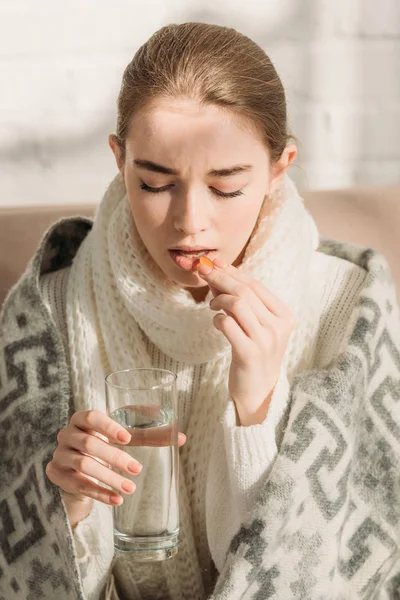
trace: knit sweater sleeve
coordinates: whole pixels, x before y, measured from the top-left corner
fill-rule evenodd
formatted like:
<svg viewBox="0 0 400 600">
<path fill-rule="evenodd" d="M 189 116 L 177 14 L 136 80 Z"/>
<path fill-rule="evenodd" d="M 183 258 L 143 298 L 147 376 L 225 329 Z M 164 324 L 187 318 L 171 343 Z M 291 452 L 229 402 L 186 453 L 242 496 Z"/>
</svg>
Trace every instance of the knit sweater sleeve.
<svg viewBox="0 0 400 600">
<path fill-rule="evenodd" d="M 73 537 L 75 545 L 78 564 L 86 600 L 100 600 L 103 596 L 103 592 L 109 576 L 114 553 L 113 536 L 112 509 L 108 506 L 102 503 L 94 501 L 91 513 L 76 526 L 73 532 Z M 69 268 L 42 275 L 40 279 L 40 286 L 43 299 L 60 333 L 67 351 L 68 347 L 66 321 L 66 289 L 68 281 Z"/>
<path fill-rule="evenodd" d="M 289 400 L 290 387 L 285 373 L 282 369 L 272 396 L 268 413 L 264 421 L 260 424 L 244 427 L 236 425 L 236 413 L 233 401 L 229 400 L 221 421 L 218 425 L 212 446 L 209 473 L 206 491 L 206 518 L 208 542 L 214 562 L 219 572 L 221 571 L 230 542 L 251 509 L 260 488 L 270 472 L 278 451 L 276 441 L 275 428 Z"/>
<path fill-rule="evenodd" d="M 110 576 L 111 566 L 114 554 L 113 539 L 112 508 L 102 503 L 94 501 L 92 510 L 88 517 L 79 522 L 74 531 L 74 539 L 79 569 L 85 594 L 86 600 L 102 600 L 105 587 Z"/>
<path fill-rule="evenodd" d="M 206 518 L 208 542 L 216 568 L 220 572 L 224 563 L 231 539 L 246 520 L 246 515 L 250 513 L 260 490 L 264 485 L 272 468 L 278 452 L 276 436 L 291 396 L 290 386 L 285 372 L 282 368 L 274 391 L 267 416 L 261 424 L 243 427 L 237 425 L 235 408 L 232 400 L 229 401 L 213 440 L 206 491 Z M 350 319 L 366 274 L 364 270 L 339 259 L 329 257 L 329 271 L 322 295 L 319 335 L 322 339 L 321 344 L 317 344 L 317 350 L 324 359 L 324 363 L 328 364 L 346 342 L 350 328 Z M 324 256 L 322 267 L 327 267 Z"/>
</svg>

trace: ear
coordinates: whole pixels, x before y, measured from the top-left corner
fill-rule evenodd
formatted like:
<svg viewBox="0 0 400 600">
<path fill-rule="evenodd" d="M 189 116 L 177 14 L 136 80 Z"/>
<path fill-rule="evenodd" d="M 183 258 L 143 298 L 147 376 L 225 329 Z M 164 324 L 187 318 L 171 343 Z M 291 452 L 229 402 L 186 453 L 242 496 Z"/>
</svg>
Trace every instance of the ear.
<svg viewBox="0 0 400 600">
<path fill-rule="evenodd" d="M 116 160 L 117 166 L 123 177 L 124 175 L 124 163 L 122 159 L 122 155 L 120 146 L 118 142 L 117 136 L 114 134 L 110 134 L 108 139 L 109 145 L 114 155 Z"/>
<path fill-rule="evenodd" d="M 290 165 L 296 157 L 297 153 L 297 149 L 294 143 L 286 145 L 286 146 L 282 153 L 280 158 L 273 166 L 271 170 L 271 178 L 270 180 L 268 194 L 272 194 L 279 186 Z"/>
</svg>

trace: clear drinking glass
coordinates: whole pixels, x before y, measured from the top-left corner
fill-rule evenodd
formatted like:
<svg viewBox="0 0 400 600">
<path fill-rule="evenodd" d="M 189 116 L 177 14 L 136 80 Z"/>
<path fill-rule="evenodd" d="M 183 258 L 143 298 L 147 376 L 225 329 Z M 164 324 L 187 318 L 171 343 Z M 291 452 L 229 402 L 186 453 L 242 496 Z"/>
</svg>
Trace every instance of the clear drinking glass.
<svg viewBox="0 0 400 600">
<path fill-rule="evenodd" d="M 139 368 L 112 372 L 105 378 L 107 413 L 111 418 L 127 429 L 132 436 L 129 445 L 117 446 L 144 465 L 139 475 L 130 475 L 124 472 L 123 476 L 132 480 L 136 485 L 136 490 L 130 495 L 125 495 L 123 504 L 113 508 L 114 528 L 114 544 L 117 551 L 129 551 L 131 559 L 142 562 L 163 560 L 174 556 L 178 552 L 179 538 L 179 468 L 176 374 L 168 370 L 153 368 Z"/>
</svg>

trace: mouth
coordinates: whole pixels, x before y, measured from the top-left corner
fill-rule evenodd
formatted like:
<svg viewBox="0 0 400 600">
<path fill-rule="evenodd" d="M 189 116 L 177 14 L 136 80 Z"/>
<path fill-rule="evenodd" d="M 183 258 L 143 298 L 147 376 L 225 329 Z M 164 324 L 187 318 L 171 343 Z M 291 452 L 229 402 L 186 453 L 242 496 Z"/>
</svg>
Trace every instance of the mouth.
<svg viewBox="0 0 400 600">
<path fill-rule="evenodd" d="M 168 252 L 174 262 L 182 269 L 186 271 L 192 271 L 194 261 L 202 256 L 205 256 L 211 260 L 215 257 L 216 251 L 217 250 L 213 249 L 207 250 L 207 249 L 192 251 L 186 251 L 175 249 L 170 249 Z"/>
</svg>

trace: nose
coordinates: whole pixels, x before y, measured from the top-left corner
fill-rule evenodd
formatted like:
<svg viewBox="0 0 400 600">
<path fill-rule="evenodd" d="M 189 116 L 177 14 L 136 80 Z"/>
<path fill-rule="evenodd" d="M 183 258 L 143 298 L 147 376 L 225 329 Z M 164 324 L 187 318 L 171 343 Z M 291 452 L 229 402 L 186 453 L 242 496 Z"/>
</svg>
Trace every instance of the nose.
<svg viewBox="0 0 400 600">
<path fill-rule="evenodd" d="M 175 202 L 173 208 L 173 225 L 176 230 L 181 231 L 187 235 L 195 235 L 202 231 L 206 230 L 208 226 L 207 205 L 207 200 L 198 193 L 193 190 L 181 193 L 179 198 L 175 198 Z"/>
</svg>

